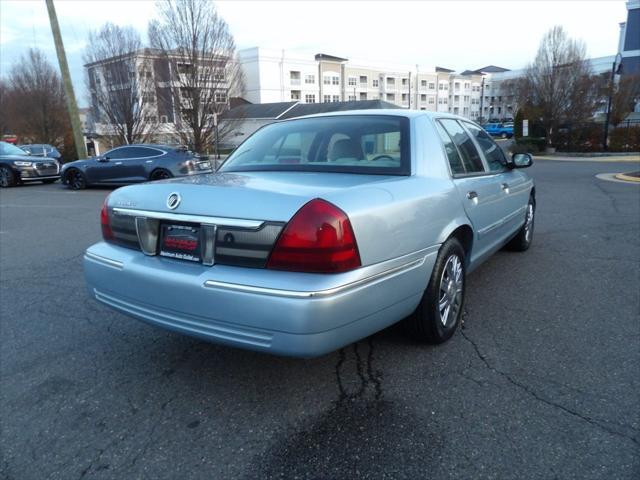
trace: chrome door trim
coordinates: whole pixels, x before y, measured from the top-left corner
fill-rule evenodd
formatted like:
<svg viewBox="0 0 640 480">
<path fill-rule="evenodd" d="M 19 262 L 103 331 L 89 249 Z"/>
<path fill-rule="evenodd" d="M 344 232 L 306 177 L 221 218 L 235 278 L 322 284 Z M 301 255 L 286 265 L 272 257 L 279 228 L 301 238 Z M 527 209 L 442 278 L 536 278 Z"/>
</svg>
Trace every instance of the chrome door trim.
<svg viewBox="0 0 640 480">
<path fill-rule="evenodd" d="M 138 217 L 143 217 L 169 221 L 185 222 L 190 223 L 197 223 L 207 225 L 217 225 L 250 229 L 258 230 L 264 223 L 264 221 L 221 217 L 163 212 L 140 210 L 115 207 L 113 209 L 114 214 Z"/>
<path fill-rule="evenodd" d="M 486 227 L 484 229 L 478 230 L 478 234 L 479 238 L 481 238 L 492 231 L 506 224 L 516 217 L 521 214 L 527 209 L 525 205 L 514 212 Z"/>
</svg>

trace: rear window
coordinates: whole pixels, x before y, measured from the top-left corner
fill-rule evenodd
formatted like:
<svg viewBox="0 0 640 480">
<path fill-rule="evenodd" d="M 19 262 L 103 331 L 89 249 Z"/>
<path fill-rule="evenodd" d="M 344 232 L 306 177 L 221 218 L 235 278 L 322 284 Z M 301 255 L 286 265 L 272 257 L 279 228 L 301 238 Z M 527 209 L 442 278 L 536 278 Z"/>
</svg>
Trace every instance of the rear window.
<svg viewBox="0 0 640 480">
<path fill-rule="evenodd" d="M 306 171 L 398 175 L 410 175 L 409 140 L 409 120 L 403 117 L 376 115 L 345 115 L 300 119 L 271 124 L 258 131 L 243 143 L 229 158 L 219 171 L 225 172 L 252 171 Z"/>
</svg>

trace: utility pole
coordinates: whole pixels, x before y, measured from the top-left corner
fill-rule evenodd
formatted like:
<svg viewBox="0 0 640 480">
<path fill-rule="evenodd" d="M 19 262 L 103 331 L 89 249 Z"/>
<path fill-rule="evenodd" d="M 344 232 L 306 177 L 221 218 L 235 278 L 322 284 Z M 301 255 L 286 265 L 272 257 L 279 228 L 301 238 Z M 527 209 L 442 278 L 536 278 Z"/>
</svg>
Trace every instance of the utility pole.
<svg viewBox="0 0 640 480">
<path fill-rule="evenodd" d="M 79 159 L 87 158 L 86 146 L 84 140 L 78 113 L 78 109 L 74 93 L 65 52 L 53 0 L 45 0 L 49 17 L 63 83 L 64 87 L 70 121 L 73 133 L 75 147 Z"/>
</svg>

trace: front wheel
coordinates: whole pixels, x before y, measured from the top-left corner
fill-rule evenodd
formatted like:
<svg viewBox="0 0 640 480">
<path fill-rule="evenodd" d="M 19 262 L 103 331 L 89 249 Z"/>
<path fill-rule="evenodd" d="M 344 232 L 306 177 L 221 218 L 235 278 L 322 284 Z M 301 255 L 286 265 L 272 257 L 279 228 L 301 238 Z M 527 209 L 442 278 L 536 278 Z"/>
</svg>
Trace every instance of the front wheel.
<svg viewBox="0 0 640 480">
<path fill-rule="evenodd" d="M 531 196 L 526 208 L 525 223 L 512 240 L 507 243 L 506 248 L 515 251 L 526 251 L 530 246 L 532 242 L 533 232 L 534 232 L 535 200 Z"/>
<path fill-rule="evenodd" d="M 0 187 L 4 188 L 11 187 L 15 186 L 17 182 L 16 176 L 12 169 L 6 165 L 2 165 L 0 168 Z"/>
<path fill-rule="evenodd" d="M 80 190 L 86 188 L 87 184 L 86 179 L 83 173 L 79 170 L 74 168 L 67 172 L 66 177 L 68 187 L 73 190 Z"/>
<path fill-rule="evenodd" d="M 443 343 L 453 335 L 459 324 L 464 302 L 465 286 L 465 252 L 457 238 L 451 238 L 443 244 L 437 257 L 429 283 L 415 312 L 405 320 L 405 324 L 412 335 L 423 341 L 436 344 Z"/>
</svg>

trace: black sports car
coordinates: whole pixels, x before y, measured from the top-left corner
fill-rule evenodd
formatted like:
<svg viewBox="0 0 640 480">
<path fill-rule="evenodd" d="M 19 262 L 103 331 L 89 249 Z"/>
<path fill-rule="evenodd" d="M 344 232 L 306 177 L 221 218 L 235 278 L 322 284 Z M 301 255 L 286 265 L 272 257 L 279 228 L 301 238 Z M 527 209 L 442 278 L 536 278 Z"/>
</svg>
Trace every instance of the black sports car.
<svg viewBox="0 0 640 480">
<path fill-rule="evenodd" d="M 30 155 L 25 151 L 11 144 L 0 141 L 0 187 L 12 187 L 18 184 L 27 182 L 40 181 L 47 183 L 55 182 L 60 176 L 60 164 L 54 159 L 43 157 L 35 157 Z"/>
<path fill-rule="evenodd" d="M 208 160 L 204 160 L 184 147 L 156 144 L 132 144 L 114 148 L 99 156 L 64 164 L 61 174 L 62 182 L 72 189 L 81 189 L 93 185 L 121 185 L 168 178 L 213 172 L 212 165 Z"/>
</svg>

